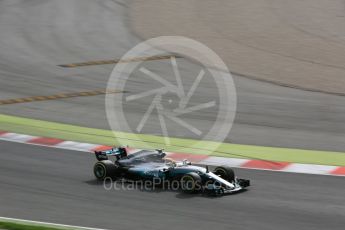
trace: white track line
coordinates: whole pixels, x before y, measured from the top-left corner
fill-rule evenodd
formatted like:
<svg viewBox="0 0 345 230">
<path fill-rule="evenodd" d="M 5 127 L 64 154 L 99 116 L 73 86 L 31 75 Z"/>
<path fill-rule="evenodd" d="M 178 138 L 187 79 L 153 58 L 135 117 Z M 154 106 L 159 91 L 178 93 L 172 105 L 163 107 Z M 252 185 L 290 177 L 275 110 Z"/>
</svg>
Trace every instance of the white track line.
<svg viewBox="0 0 345 230">
<path fill-rule="evenodd" d="M 74 229 L 93 230 L 105 230 L 107 229 L 95 228 L 86 227 L 70 225 L 61 224 L 46 222 L 37 221 L 21 219 L 4 217 L 0 217 L 0 221 L 22 224 L 35 225 L 51 227 L 55 227 L 67 229 Z"/>
</svg>

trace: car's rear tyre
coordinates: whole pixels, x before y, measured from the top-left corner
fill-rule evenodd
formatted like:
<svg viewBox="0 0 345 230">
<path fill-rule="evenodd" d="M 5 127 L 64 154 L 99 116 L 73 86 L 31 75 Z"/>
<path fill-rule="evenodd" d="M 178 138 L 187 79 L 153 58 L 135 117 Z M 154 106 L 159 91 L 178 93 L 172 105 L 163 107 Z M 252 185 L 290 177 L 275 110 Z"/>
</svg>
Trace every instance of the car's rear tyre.
<svg viewBox="0 0 345 230">
<path fill-rule="evenodd" d="M 233 170 L 228 166 L 219 166 L 218 168 L 217 166 L 213 172 L 215 174 L 219 176 L 223 179 L 228 181 L 231 182 L 235 180 L 235 174 Z"/>
<path fill-rule="evenodd" d="M 102 160 L 104 161 L 99 161 L 95 163 L 93 171 L 95 176 L 98 180 L 103 180 L 108 177 L 113 178 L 117 177 L 118 175 L 118 168 L 112 161 L 108 160 Z"/>
<path fill-rule="evenodd" d="M 189 172 L 191 173 L 187 173 L 182 176 L 180 181 L 182 191 L 186 193 L 195 193 L 201 191 L 202 187 L 202 180 L 200 176 L 197 173 L 193 172 Z"/>
</svg>

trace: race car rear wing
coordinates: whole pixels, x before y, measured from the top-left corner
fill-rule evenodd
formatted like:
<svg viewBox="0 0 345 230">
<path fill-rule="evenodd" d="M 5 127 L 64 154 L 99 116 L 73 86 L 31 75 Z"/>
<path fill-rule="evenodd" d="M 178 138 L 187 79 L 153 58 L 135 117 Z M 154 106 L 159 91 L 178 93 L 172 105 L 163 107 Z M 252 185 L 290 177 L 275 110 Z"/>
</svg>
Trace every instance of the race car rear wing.
<svg viewBox="0 0 345 230">
<path fill-rule="evenodd" d="M 127 157 L 127 152 L 126 148 L 122 147 L 117 147 L 119 148 L 114 148 L 107 150 L 99 151 L 95 151 L 95 155 L 98 161 L 107 160 L 108 160 L 108 156 L 115 156 L 116 158 L 116 160 L 118 160 L 122 158 Z"/>
</svg>

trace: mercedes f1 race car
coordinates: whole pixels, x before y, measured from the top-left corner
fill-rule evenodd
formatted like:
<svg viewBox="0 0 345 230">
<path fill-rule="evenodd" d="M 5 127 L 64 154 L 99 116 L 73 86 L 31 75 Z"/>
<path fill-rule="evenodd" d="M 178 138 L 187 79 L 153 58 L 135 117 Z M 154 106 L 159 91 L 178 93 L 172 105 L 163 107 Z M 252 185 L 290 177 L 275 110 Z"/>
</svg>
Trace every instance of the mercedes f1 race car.
<svg viewBox="0 0 345 230">
<path fill-rule="evenodd" d="M 120 147 L 102 151 L 95 151 L 95 155 L 98 161 L 95 164 L 93 169 L 95 177 L 99 180 L 104 180 L 108 178 L 117 180 L 144 181 L 153 181 L 161 183 L 176 181 L 180 186 L 180 190 L 187 193 L 191 193 L 204 192 L 210 194 L 220 195 L 230 193 L 234 193 L 243 190 L 250 185 L 250 181 L 245 179 L 238 179 L 231 168 L 227 166 L 222 166 L 216 167 L 213 171 L 209 171 L 208 166 L 204 167 L 195 166 L 186 160 L 179 162 L 166 158 L 166 153 L 162 150 L 142 150 L 128 155 L 126 148 Z M 109 156 L 114 157 L 113 161 L 109 160 Z"/>
</svg>

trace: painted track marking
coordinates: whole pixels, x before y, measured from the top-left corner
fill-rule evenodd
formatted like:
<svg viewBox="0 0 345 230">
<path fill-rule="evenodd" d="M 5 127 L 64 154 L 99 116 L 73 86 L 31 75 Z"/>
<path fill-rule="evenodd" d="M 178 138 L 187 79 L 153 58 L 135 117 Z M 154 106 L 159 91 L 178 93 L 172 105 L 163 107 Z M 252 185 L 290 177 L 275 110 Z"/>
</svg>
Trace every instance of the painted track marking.
<svg viewBox="0 0 345 230">
<path fill-rule="evenodd" d="M 287 162 L 277 162 L 264 160 L 250 159 L 227 158 L 196 154 L 166 152 L 168 157 L 177 160 L 187 159 L 197 164 L 215 166 L 224 165 L 228 165 L 235 168 L 240 168 L 271 171 L 281 172 L 298 173 L 322 175 L 335 176 L 345 176 L 345 167 L 343 166 L 322 165 L 314 164 L 306 164 Z M 79 151 L 84 152 L 92 152 L 96 150 L 110 149 L 112 147 L 108 146 L 70 141 L 46 137 L 40 137 L 28 135 L 13 133 L 0 130 L 0 140 L 35 145 Z M 128 152 L 131 153 L 139 151 L 139 149 L 127 148 Z"/>
</svg>

